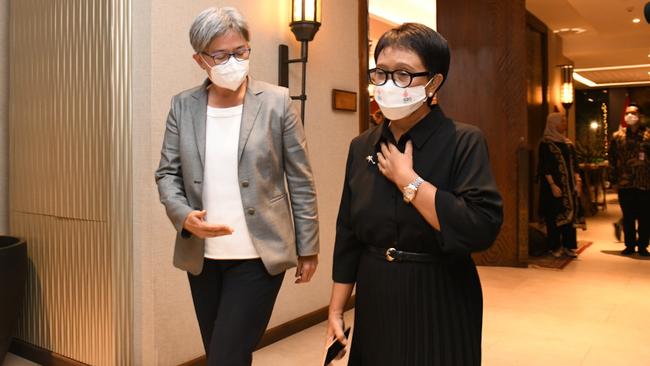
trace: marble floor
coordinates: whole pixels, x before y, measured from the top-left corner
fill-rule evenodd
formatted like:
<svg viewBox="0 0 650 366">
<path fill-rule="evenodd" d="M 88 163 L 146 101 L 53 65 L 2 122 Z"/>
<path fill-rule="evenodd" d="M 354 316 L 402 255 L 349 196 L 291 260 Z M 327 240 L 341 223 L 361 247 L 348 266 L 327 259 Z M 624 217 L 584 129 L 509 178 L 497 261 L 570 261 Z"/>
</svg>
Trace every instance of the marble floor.
<svg viewBox="0 0 650 366">
<path fill-rule="evenodd" d="M 588 221 L 588 231 L 578 231 L 579 240 L 593 240 L 593 244 L 563 270 L 520 268 L 479 267 L 484 294 L 483 366 L 645 366 L 650 365 L 650 269 L 650 260 L 642 260 L 639 256 L 624 257 L 617 254 L 624 247 L 614 239 L 612 223 L 620 217 L 618 204 L 611 202 L 606 210 Z M 318 365 L 321 361 L 326 325 L 323 323 L 258 351 L 254 355 L 254 366 L 295 366 Z M 354 315 L 350 312 L 347 317 L 350 324 Z M 345 365 L 345 359 L 335 364 Z"/>
<path fill-rule="evenodd" d="M 2 366 L 36 366 L 40 364 L 38 364 L 22 358 L 11 353 L 8 353 L 3 363 L 2 362 Z"/>
<path fill-rule="evenodd" d="M 484 300 L 483 366 L 645 366 L 650 365 L 650 316 L 650 260 L 642 260 L 639 256 L 624 257 L 617 254 L 624 246 L 614 240 L 612 223 L 620 217 L 618 204 L 610 203 L 607 209 L 588 221 L 588 231 L 578 231 L 578 239 L 593 241 L 593 245 L 585 250 L 578 259 L 573 261 L 563 270 L 524 268 L 479 267 L 479 271 L 483 285 Z M 322 323 L 258 351 L 254 355 L 253 366 L 308 366 L 321 364 L 325 340 L 326 324 Z M 29 366 L 34 364 L 10 354 L 3 366 Z M 353 324 L 353 311 L 346 313 L 347 324 Z M 345 365 L 345 359 L 335 364 Z"/>
</svg>

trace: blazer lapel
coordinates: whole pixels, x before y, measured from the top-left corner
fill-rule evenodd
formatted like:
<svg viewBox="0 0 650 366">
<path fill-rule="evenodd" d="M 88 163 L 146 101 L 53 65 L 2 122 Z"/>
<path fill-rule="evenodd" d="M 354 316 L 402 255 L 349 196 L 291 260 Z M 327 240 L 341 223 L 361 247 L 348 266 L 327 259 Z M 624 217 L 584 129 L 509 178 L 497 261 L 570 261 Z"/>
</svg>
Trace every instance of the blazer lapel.
<svg viewBox="0 0 650 366">
<path fill-rule="evenodd" d="M 194 105 L 192 109 L 192 120 L 194 125 L 194 129 L 196 141 L 196 145 L 198 150 L 201 164 L 204 168 L 205 164 L 206 128 L 207 108 L 208 99 L 207 87 L 210 82 L 206 80 L 202 88 L 193 93 L 194 101 Z"/>
<path fill-rule="evenodd" d="M 238 161 L 240 161 L 246 144 L 259 112 L 262 103 L 259 95 L 262 91 L 258 89 L 255 81 L 249 77 L 248 82 L 247 89 L 244 101 L 243 110 L 242 121 L 240 129 L 238 152 Z"/>
</svg>

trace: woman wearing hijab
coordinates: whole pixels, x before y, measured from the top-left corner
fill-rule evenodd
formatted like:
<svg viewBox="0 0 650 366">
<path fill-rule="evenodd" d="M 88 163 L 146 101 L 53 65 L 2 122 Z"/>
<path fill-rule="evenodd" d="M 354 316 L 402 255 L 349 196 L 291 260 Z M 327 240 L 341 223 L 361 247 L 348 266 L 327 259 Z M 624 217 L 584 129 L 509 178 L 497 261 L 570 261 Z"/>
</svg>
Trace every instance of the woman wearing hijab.
<svg viewBox="0 0 650 366">
<path fill-rule="evenodd" d="M 552 255 L 557 258 L 564 254 L 570 257 L 577 257 L 576 225 L 579 208 L 578 198 L 581 192 L 581 179 L 577 169 L 578 165 L 574 147 L 572 141 L 565 136 L 567 128 L 567 121 L 562 113 L 552 113 L 548 115 L 544 135 L 539 146 L 539 165 L 538 169 L 541 182 L 540 193 L 540 210 L 546 224 L 548 244 Z"/>
<path fill-rule="evenodd" d="M 369 70 L 369 81 L 376 86 L 375 97 L 386 119 L 353 140 L 350 145 L 342 196 L 337 222 L 333 269 L 333 289 L 330 303 L 328 335 L 345 344 L 343 308 L 356 285 L 355 326 L 348 365 L 398 366 L 475 366 L 481 364 L 482 291 L 479 277 L 470 253 L 487 249 L 495 240 L 502 222 L 502 201 L 490 168 L 487 144 L 480 130 L 474 126 L 453 121 L 433 102 L 437 91 L 446 79 L 450 58 L 448 42 L 438 33 L 422 24 L 406 23 L 382 35 L 375 49 L 376 68 Z"/>
</svg>

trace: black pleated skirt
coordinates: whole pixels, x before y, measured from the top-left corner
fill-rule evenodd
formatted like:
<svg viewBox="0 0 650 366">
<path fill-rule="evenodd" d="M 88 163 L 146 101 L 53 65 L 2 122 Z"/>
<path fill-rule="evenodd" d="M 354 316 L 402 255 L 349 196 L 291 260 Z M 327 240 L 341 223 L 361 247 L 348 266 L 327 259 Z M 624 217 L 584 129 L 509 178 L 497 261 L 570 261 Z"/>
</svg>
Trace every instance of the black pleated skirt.
<svg viewBox="0 0 650 366">
<path fill-rule="evenodd" d="M 365 253 L 361 258 L 356 287 L 355 322 L 348 366 L 475 366 L 481 364 L 482 294 L 480 282 L 475 265 L 470 256 L 449 257 L 439 263 L 391 263 Z"/>
</svg>

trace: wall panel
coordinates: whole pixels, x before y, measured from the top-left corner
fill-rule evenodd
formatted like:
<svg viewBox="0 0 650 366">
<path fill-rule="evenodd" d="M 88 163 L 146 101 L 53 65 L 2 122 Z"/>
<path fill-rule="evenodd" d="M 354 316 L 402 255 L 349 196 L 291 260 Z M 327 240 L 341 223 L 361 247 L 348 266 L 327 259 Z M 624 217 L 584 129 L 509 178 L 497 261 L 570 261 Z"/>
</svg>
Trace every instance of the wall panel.
<svg viewBox="0 0 650 366">
<path fill-rule="evenodd" d="M 9 14 L 9 0 L 0 0 L 0 235 L 8 234 L 9 226 L 9 194 L 8 190 L 9 162 L 8 106 L 9 61 L 8 44 L 9 22 L 8 18 Z"/>
<path fill-rule="evenodd" d="M 11 96 L 10 111 L 10 211 L 11 233 L 27 239 L 30 262 L 26 301 L 17 337 L 27 342 L 79 361 L 95 365 L 128 365 L 131 357 L 131 261 L 130 164 L 131 154 L 130 125 L 130 0 L 23 0 L 11 2 L 10 13 Z"/>
<path fill-rule="evenodd" d="M 527 245 L 527 223 L 518 218 L 520 210 L 528 210 L 528 197 L 519 197 L 518 182 L 529 177 L 518 177 L 515 168 L 518 148 L 526 146 L 527 141 L 525 19 L 525 0 L 459 0 L 454 1 L 438 1 L 438 30 L 449 42 L 451 49 L 451 65 L 447 81 L 441 90 L 440 103 L 447 114 L 454 119 L 479 126 L 487 138 L 493 172 L 504 200 L 504 222 L 499 237 L 491 249 L 476 256 L 477 263 L 497 265 L 520 265 L 521 245 Z"/>
</svg>

